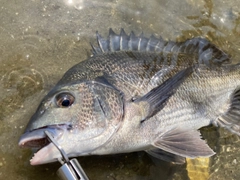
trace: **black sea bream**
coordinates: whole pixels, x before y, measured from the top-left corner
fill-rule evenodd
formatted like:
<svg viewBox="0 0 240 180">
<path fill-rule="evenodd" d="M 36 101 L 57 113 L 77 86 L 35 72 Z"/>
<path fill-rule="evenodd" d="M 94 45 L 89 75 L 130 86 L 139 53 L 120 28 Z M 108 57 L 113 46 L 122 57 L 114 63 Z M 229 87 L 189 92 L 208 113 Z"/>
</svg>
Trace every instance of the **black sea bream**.
<svg viewBox="0 0 240 180">
<path fill-rule="evenodd" d="M 143 150 L 158 158 L 177 163 L 184 163 L 185 157 L 192 158 L 213 156 L 214 152 L 201 137 L 199 128 L 210 125 L 221 126 L 240 136 L 239 122 L 240 118 L 240 64 L 232 64 L 228 55 L 203 38 L 195 38 L 182 42 L 165 41 L 161 38 L 139 36 L 135 36 L 133 32 L 128 35 L 122 29 L 119 35 L 115 34 L 110 28 L 109 37 L 105 40 L 97 33 L 98 46 L 93 48 L 93 56 L 69 69 L 57 84 L 43 99 L 28 125 L 25 132 L 21 137 L 19 143 L 21 147 L 39 148 L 38 152 L 34 155 L 31 161 L 32 165 L 47 163 L 57 161 L 61 156 L 56 147 L 48 141 L 44 132 L 48 130 L 61 147 L 65 150 L 68 156 L 101 155 L 107 154 L 124 153 Z"/>
</svg>

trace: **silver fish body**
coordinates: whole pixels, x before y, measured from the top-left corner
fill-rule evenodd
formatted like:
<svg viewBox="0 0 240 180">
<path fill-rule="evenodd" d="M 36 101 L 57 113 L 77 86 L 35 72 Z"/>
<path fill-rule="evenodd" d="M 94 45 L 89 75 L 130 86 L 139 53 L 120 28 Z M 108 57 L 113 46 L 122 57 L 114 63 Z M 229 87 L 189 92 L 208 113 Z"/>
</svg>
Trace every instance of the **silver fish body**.
<svg viewBox="0 0 240 180">
<path fill-rule="evenodd" d="M 240 64 L 231 64 L 229 56 L 203 38 L 195 38 L 179 43 L 169 42 L 153 37 L 147 38 L 142 35 L 138 37 L 132 33 L 127 36 L 123 29 L 118 36 L 110 29 L 109 37 L 106 41 L 97 33 L 99 47 L 93 47 L 94 56 L 70 68 L 57 84 L 42 101 L 29 123 L 24 134 L 20 138 L 19 145 L 25 147 L 37 147 L 41 148 L 31 160 L 31 164 L 41 164 L 55 161 L 61 156 L 53 144 L 48 142 L 43 130 L 48 130 L 69 156 L 77 156 L 99 154 L 110 154 L 130 152 L 143 150 L 158 158 L 177 163 L 183 163 L 185 158 L 206 157 L 212 156 L 214 153 L 202 139 L 198 129 L 211 124 L 223 127 L 240 136 L 239 122 L 240 112 Z"/>
</svg>

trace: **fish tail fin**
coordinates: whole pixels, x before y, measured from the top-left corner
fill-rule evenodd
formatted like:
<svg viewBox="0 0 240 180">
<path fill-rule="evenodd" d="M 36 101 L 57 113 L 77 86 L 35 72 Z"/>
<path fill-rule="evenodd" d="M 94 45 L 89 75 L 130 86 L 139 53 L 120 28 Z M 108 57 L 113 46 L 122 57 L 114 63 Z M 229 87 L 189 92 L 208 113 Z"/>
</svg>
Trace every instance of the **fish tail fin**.
<svg viewBox="0 0 240 180">
<path fill-rule="evenodd" d="M 224 52 L 211 43 L 207 39 L 200 37 L 198 37 L 187 40 L 184 42 L 180 42 L 166 41 L 161 38 L 156 38 L 153 34 L 148 38 L 143 35 L 143 32 L 138 36 L 135 35 L 133 31 L 128 35 L 125 33 L 124 29 L 121 29 L 120 34 L 116 34 L 110 27 L 109 31 L 109 35 L 107 39 L 104 39 L 97 31 L 96 35 L 97 37 L 98 46 L 92 46 L 93 54 L 95 55 L 105 53 L 120 51 L 134 51 L 153 52 L 157 52 L 165 54 L 169 54 L 178 55 L 179 53 L 195 55 L 196 58 L 199 64 L 205 64 L 209 66 L 214 65 L 220 65 L 223 63 L 230 63 L 230 57 Z"/>
<path fill-rule="evenodd" d="M 230 103 L 227 112 L 226 112 L 218 118 L 215 124 L 227 129 L 231 132 L 240 136 L 240 87 L 238 87 L 232 94 L 230 98 Z"/>
</svg>

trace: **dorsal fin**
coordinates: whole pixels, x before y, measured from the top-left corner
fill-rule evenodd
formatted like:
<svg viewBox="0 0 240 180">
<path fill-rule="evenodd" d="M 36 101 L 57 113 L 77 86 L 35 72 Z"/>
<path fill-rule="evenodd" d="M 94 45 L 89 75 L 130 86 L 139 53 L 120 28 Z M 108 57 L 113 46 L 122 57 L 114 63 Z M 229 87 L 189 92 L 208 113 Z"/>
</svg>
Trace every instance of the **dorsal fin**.
<svg viewBox="0 0 240 180">
<path fill-rule="evenodd" d="M 182 42 L 164 41 L 161 37 L 157 38 L 153 35 L 148 38 L 143 35 L 142 32 L 140 36 L 136 36 L 133 31 L 128 36 L 122 28 L 119 35 L 115 33 L 111 28 L 109 31 L 109 35 L 107 39 L 102 38 L 100 34 L 97 31 L 97 37 L 98 47 L 93 47 L 93 51 L 94 55 L 112 52 L 121 51 L 158 52 L 163 53 L 163 55 L 171 54 L 174 56 L 179 54 L 179 53 L 195 55 L 197 58 L 199 64 L 206 64 L 207 66 L 216 65 L 220 65 L 224 63 L 230 63 L 230 57 L 224 52 L 208 41 L 207 39 L 200 37 L 193 38 L 185 41 L 186 42 Z"/>
</svg>

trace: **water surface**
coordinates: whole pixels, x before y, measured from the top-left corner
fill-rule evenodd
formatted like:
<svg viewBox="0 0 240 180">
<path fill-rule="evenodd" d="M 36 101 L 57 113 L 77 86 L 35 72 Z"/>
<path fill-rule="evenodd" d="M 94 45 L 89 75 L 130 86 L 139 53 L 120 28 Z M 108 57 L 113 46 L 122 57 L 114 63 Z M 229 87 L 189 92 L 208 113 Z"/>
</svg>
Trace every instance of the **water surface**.
<svg viewBox="0 0 240 180">
<path fill-rule="evenodd" d="M 203 36 L 231 55 L 235 63 L 240 61 L 240 13 L 238 0 L 225 1 L 219 0 L 185 0 L 181 1 L 169 0 L 153 0 L 149 1 L 141 0 L 59 0 L 53 1 L 45 0 L 41 1 L 35 0 L 28 1 L 20 0 L 16 1 L 0 0 L 0 103 L 0 179 L 37 180 L 51 180 L 58 179 L 55 173 L 60 166 L 59 162 L 40 166 L 30 166 L 31 151 L 27 149 L 20 149 L 17 144 L 18 140 L 31 116 L 36 109 L 40 101 L 68 69 L 75 64 L 85 59 L 91 55 L 89 42 L 94 43 L 96 29 L 105 37 L 110 27 L 118 33 L 122 27 L 129 33 L 132 29 L 139 35 L 142 31 L 147 36 L 153 35 L 167 39 L 181 41 L 192 37 Z M 91 179 L 105 180 L 136 179 L 142 180 L 157 179 L 240 179 L 240 146 L 239 137 L 233 135 L 222 129 L 210 127 L 202 130 L 204 136 L 217 154 L 211 158 L 190 160 L 184 165 L 175 165 L 152 158 L 143 152 L 139 152 L 121 155 L 81 157 L 79 160 L 84 169 Z"/>
</svg>

